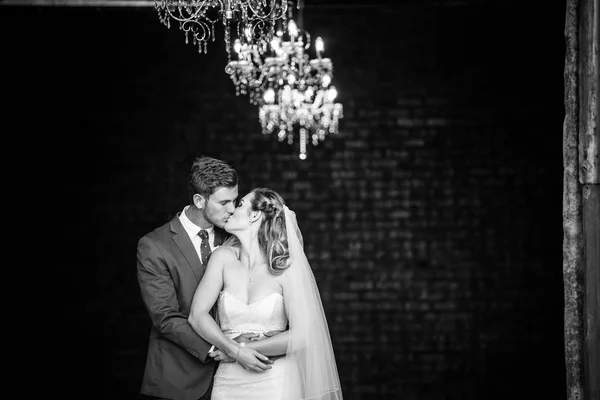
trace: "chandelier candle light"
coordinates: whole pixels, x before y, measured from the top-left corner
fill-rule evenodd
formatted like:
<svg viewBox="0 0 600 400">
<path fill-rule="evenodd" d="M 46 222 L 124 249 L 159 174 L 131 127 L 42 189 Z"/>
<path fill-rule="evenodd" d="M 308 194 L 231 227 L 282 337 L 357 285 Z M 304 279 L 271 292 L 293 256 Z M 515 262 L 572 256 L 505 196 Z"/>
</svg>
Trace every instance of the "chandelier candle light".
<svg viewBox="0 0 600 400">
<path fill-rule="evenodd" d="M 199 52 L 207 53 L 207 42 L 215 39 L 215 25 L 220 19 L 225 27 L 224 36 L 228 55 L 230 55 L 231 41 L 231 26 L 235 26 L 234 35 L 246 43 L 253 43 L 268 42 L 274 35 L 275 23 L 281 19 L 285 19 L 288 6 L 288 0 L 155 0 L 155 7 L 158 13 L 160 21 L 170 29 L 171 20 L 179 22 L 179 28 L 184 31 L 187 44 L 191 34 L 193 43 L 198 46 Z"/>
</svg>

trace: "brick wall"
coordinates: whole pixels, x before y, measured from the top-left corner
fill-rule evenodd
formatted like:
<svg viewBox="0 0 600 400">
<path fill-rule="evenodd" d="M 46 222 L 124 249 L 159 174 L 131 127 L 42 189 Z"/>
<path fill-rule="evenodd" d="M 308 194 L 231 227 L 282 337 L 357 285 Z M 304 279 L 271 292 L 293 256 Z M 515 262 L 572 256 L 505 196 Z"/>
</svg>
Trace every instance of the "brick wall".
<svg viewBox="0 0 600 400">
<path fill-rule="evenodd" d="M 346 399 L 457 399 L 562 398 L 565 391 L 562 339 L 561 224 L 562 35 L 563 9 L 550 9 L 544 19 L 534 10 L 472 2 L 447 6 L 364 7 L 305 11 L 305 25 L 313 36 L 322 36 L 335 68 L 334 81 L 345 109 L 340 134 L 309 150 L 308 159 L 300 162 L 295 149 L 260 133 L 255 109 L 236 93 L 224 71 L 225 55 L 220 43 L 210 44 L 208 55 L 198 55 L 193 46 L 184 44 L 182 32 L 162 26 L 151 9 L 44 9 L 36 12 L 29 33 L 18 26 L 25 9 L 11 9 L 5 15 L 15 33 L 15 47 L 23 63 L 19 73 L 30 78 L 14 93 L 15 104 L 25 103 L 31 112 L 22 124 L 44 146 L 43 160 L 51 161 L 55 214 L 73 245 L 57 264 L 60 275 L 51 282 L 69 286 L 53 294 L 70 326 L 65 336 L 80 346 L 59 354 L 72 360 L 72 387 L 93 387 L 97 395 L 131 399 L 138 389 L 144 362 L 149 322 L 142 307 L 135 278 L 135 245 L 140 236 L 169 219 L 186 204 L 186 173 L 193 156 L 204 154 L 227 159 L 240 171 L 242 194 L 257 185 L 277 189 L 298 214 L 308 253 L 322 293 Z"/>
</svg>

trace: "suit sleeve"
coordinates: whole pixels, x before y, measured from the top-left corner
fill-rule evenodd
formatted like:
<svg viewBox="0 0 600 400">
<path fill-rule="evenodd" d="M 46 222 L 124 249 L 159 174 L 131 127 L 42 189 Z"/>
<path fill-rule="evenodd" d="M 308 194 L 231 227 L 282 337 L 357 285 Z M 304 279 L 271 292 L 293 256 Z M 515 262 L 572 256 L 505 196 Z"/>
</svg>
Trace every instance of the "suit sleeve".
<svg viewBox="0 0 600 400">
<path fill-rule="evenodd" d="M 142 299 L 148 312 L 154 327 L 163 337 L 178 345 L 204 363 L 213 360 L 207 355 L 211 344 L 199 337 L 188 322 L 188 316 L 182 313 L 180 309 L 177 295 L 173 281 L 165 264 L 164 258 L 155 243 L 149 237 L 142 237 L 138 243 L 137 254 L 137 276 Z"/>
</svg>

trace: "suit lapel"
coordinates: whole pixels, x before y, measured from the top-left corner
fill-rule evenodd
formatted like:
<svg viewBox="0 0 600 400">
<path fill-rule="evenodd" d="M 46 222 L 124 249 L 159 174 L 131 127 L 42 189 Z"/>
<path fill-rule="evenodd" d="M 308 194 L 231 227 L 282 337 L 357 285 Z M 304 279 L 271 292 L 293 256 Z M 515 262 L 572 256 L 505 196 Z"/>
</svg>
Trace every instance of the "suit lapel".
<svg viewBox="0 0 600 400">
<path fill-rule="evenodd" d="M 202 264 L 189 236 L 183 227 L 179 218 L 179 213 L 171 220 L 170 227 L 173 234 L 173 240 L 187 261 L 197 280 L 199 282 L 204 273 L 205 268 Z"/>
</svg>

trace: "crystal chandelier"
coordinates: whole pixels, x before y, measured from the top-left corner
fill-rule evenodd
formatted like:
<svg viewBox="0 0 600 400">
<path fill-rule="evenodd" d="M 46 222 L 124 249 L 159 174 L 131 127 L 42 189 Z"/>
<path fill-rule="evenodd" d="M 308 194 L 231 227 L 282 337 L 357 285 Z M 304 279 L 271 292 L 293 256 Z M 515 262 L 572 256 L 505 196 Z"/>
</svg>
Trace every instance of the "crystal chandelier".
<svg viewBox="0 0 600 400">
<path fill-rule="evenodd" d="M 307 144 L 310 140 L 315 146 L 330 133 L 338 134 L 339 119 L 343 118 L 343 106 L 334 102 L 337 95 L 335 87 L 331 85 L 333 74 L 333 64 L 329 58 L 323 58 L 324 44 L 320 37 L 315 40 L 316 59 L 310 59 L 306 51 L 310 46 L 310 35 L 305 31 L 300 31 L 292 18 L 288 20 L 286 34 L 279 30 L 268 46 L 235 42 L 234 47 L 239 59 L 231 61 L 226 68 L 236 87 L 236 95 L 248 94 L 251 102 L 259 106 L 259 117 L 263 134 L 277 133 L 278 140 L 293 144 L 295 133 L 299 135 L 299 159 L 306 159 Z"/>
<path fill-rule="evenodd" d="M 289 0 L 155 0 L 155 5 L 160 21 L 170 29 L 171 20 L 178 22 L 180 30 L 184 31 L 187 44 L 191 39 L 198 48 L 199 52 L 207 53 L 207 41 L 215 41 L 215 25 L 220 19 L 225 27 L 224 37 L 228 54 L 230 54 L 232 29 L 234 37 L 239 37 L 245 43 L 258 43 L 270 40 L 274 35 L 274 28 L 277 21 L 285 17 Z"/>
</svg>

